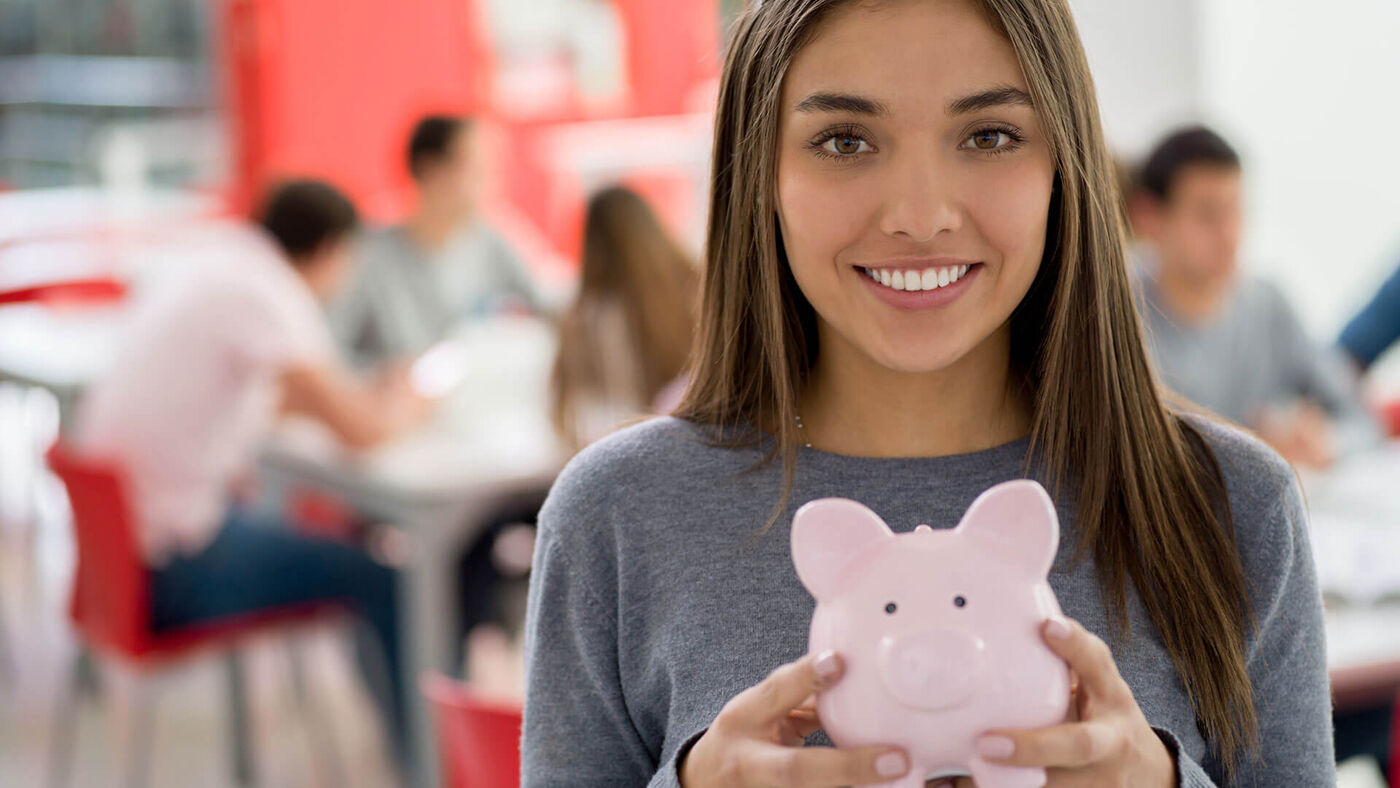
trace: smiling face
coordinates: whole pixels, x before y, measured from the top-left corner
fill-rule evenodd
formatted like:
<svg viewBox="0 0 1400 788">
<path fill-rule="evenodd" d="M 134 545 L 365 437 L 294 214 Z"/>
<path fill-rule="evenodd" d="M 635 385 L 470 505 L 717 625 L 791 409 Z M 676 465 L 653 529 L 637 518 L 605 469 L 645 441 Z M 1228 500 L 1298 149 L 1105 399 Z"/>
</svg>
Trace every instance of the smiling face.
<svg viewBox="0 0 1400 788">
<path fill-rule="evenodd" d="M 977 351 L 1005 353 L 1009 318 L 1035 278 L 1042 256 L 1055 169 L 1012 46 L 973 5 L 952 0 L 893 0 L 876 4 L 851 3 L 833 12 L 793 61 L 784 81 L 777 158 L 778 215 L 787 257 L 797 283 L 816 312 L 823 359 L 862 359 L 897 372 L 944 371 Z"/>
</svg>

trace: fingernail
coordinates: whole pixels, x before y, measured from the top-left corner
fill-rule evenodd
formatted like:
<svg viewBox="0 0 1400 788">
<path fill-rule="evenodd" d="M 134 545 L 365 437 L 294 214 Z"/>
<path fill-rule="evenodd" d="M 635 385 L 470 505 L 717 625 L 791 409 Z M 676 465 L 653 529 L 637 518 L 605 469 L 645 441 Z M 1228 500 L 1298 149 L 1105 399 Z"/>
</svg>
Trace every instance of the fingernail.
<svg viewBox="0 0 1400 788">
<path fill-rule="evenodd" d="M 834 676 L 839 670 L 839 660 L 834 650 L 829 649 L 820 652 L 813 664 L 814 670 L 818 677 L 824 679 L 828 679 Z"/>
<path fill-rule="evenodd" d="M 908 770 L 906 758 L 901 752 L 893 751 L 881 755 L 876 759 L 875 766 L 877 773 L 882 777 L 896 777 L 904 775 Z"/>
<path fill-rule="evenodd" d="M 1063 618 L 1055 617 L 1048 620 L 1046 631 L 1047 635 L 1058 640 L 1062 640 L 1069 637 L 1071 630 L 1067 622 Z"/>
<path fill-rule="evenodd" d="M 1004 759 L 1009 757 L 1015 752 L 1015 746 L 1012 740 L 1004 736 L 990 735 L 981 737 L 977 744 L 978 754 L 984 758 L 995 759 Z"/>
</svg>

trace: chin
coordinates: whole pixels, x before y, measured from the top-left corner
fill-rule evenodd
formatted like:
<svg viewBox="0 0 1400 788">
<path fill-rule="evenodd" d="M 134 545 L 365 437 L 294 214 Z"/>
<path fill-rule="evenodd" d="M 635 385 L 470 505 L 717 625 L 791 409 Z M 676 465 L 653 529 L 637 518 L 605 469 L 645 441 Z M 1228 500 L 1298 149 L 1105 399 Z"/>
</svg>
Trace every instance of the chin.
<svg viewBox="0 0 1400 788">
<path fill-rule="evenodd" d="M 895 344 L 886 344 L 873 352 L 867 350 L 867 355 L 881 366 L 892 371 L 907 374 L 923 374 L 941 371 L 953 366 L 967 354 L 967 348 L 955 347 L 929 340 L 923 340 L 918 342 L 906 342 Z"/>
</svg>

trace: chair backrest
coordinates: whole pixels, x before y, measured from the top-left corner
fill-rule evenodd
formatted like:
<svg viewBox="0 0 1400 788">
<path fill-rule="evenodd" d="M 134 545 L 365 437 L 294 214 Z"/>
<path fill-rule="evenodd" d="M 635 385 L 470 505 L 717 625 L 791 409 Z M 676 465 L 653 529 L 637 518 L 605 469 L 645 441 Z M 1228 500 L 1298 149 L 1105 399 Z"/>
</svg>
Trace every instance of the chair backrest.
<svg viewBox="0 0 1400 788">
<path fill-rule="evenodd" d="M 90 644 L 132 654 L 142 653 L 149 639 L 150 627 L 147 571 L 140 553 L 133 516 L 120 466 L 112 460 L 81 455 L 61 442 L 48 451 L 48 464 L 66 486 L 71 504 L 77 549 L 77 558 L 70 612 L 75 626 Z"/>
<path fill-rule="evenodd" d="M 42 303 L 103 303 L 121 301 L 127 294 L 128 288 L 126 284 L 120 281 L 108 278 L 89 279 L 55 282 L 9 290 L 0 290 L 0 305 L 37 302 Z"/>
<path fill-rule="evenodd" d="M 438 737 L 444 784 L 448 788 L 519 788 L 522 711 L 519 706 L 490 701 L 474 695 L 470 687 L 440 675 L 432 674 L 420 678 L 420 688 L 434 710 L 438 731 Z"/>
</svg>

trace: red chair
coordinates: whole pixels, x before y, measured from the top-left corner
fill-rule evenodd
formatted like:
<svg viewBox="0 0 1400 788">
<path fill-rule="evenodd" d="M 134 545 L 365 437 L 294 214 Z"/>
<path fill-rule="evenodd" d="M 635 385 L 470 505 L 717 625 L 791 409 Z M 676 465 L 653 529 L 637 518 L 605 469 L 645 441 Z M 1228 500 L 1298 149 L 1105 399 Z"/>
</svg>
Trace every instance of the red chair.
<svg viewBox="0 0 1400 788">
<path fill-rule="evenodd" d="M 1389 745 L 1388 781 L 1391 788 L 1400 788 L 1400 692 L 1397 692 L 1392 711 Z"/>
<path fill-rule="evenodd" d="M 48 452 L 48 464 L 66 486 L 71 503 L 77 547 L 70 616 L 83 650 L 75 664 L 74 686 L 60 695 L 53 742 L 51 783 L 65 784 L 73 739 L 72 722 L 76 704 L 75 690 L 86 674 L 86 655 L 96 651 L 146 675 L 193 657 L 220 654 L 228 658 L 235 776 L 241 785 L 252 781 L 253 773 L 246 729 L 247 718 L 238 648 L 250 637 L 341 617 L 341 606 L 324 603 L 296 606 L 215 620 L 172 630 L 154 631 L 150 625 L 148 575 L 139 549 L 122 473 L 116 463 L 75 453 L 60 443 Z M 138 698 L 129 744 L 128 785 L 145 784 L 150 742 L 150 698 L 144 687 Z M 294 677 L 299 695 L 304 695 L 294 655 Z"/>
<path fill-rule="evenodd" d="M 1380 413 L 1384 426 L 1391 437 L 1400 437 L 1400 398 L 1383 403 L 1380 408 Z"/>
<path fill-rule="evenodd" d="M 106 278 L 54 282 L 9 290 L 0 290 L 0 305 L 35 302 L 50 304 L 85 304 L 123 301 L 129 289 L 124 282 Z"/>
<path fill-rule="evenodd" d="M 518 788 L 520 781 L 520 747 L 522 719 L 521 706 L 490 701 L 476 696 L 468 686 L 441 675 L 429 674 L 420 678 L 420 689 L 433 709 L 437 724 L 438 739 L 444 784 L 448 788 Z"/>
</svg>

